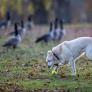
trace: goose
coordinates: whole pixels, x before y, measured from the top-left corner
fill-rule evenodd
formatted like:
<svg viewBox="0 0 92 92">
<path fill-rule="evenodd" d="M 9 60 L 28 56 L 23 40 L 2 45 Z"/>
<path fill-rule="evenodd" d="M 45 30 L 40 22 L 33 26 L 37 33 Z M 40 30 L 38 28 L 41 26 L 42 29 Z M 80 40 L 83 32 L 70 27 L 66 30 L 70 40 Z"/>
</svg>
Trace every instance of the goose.
<svg viewBox="0 0 92 92">
<path fill-rule="evenodd" d="M 10 16 L 10 12 L 8 10 L 6 13 L 6 16 L 4 20 L 0 20 L 0 28 L 3 29 L 10 25 L 11 23 Z"/>
<path fill-rule="evenodd" d="M 59 29 L 57 29 L 58 34 L 59 32 L 58 36 L 58 40 L 61 40 L 66 34 L 66 32 L 63 25 L 63 21 L 62 18 L 59 22 Z"/>
<path fill-rule="evenodd" d="M 58 18 L 55 18 L 55 19 L 54 23 L 53 21 L 54 25 L 53 27 L 54 27 L 50 34 L 52 40 L 55 41 L 57 38 L 57 31 L 56 31 L 58 27 Z"/>
<path fill-rule="evenodd" d="M 51 36 L 52 28 L 53 24 L 52 26 L 52 22 L 50 22 L 50 26 L 49 31 L 48 33 L 43 35 L 43 36 L 37 38 L 35 42 L 36 43 L 41 42 L 45 42 L 46 43 L 51 40 Z"/>
<path fill-rule="evenodd" d="M 8 48 L 12 47 L 14 50 L 17 46 L 18 48 L 18 46 L 21 42 L 21 37 L 19 33 L 18 34 L 17 25 L 16 22 L 14 26 L 15 32 L 14 36 L 9 38 L 3 45 L 3 47 L 7 47 Z"/>
<path fill-rule="evenodd" d="M 18 29 L 20 35 L 23 36 L 24 36 L 27 30 L 26 28 L 23 20 L 21 20 L 20 27 L 19 31 Z"/>
<path fill-rule="evenodd" d="M 27 21 L 26 25 L 27 29 L 32 29 L 32 15 L 30 15 L 27 17 Z"/>
<path fill-rule="evenodd" d="M 60 41 L 63 37 L 65 35 L 63 25 L 63 20 L 58 18 L 56 18 L 54 22 L 54 28 L 51 34 L 52 40 L 55 41 Z"/>
<path fill-rule="evenodd" d="M 27 29 L 26 28 L 24 24 L 24 22 L 25 21 L 21 20 L 20 25 L 18 28 L 17 26 L 18 34 L 22 36 L 21 37 L 25 35 Z M 16 33 L 14 32 L 10 32 L 9 35 L 14 35 Z"/>
</svg>

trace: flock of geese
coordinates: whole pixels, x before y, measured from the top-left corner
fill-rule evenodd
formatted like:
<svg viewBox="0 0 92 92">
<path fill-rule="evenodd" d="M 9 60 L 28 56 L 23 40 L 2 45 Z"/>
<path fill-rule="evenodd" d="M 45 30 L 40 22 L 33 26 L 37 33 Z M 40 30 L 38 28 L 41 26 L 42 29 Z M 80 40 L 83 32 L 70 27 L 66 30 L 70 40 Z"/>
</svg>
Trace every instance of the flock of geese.
<svg viewBox="0 0 92 92">
<path fill-rule="evenodd" d="M 42 36 L 38 38 L 37 39 L 35 42 L 35 43 L 42 42 L 42 41 L 46 43 L 50 41 L 59 41 L 64 37 L 66 33 L 63 27 L 63 21 L 57 18 L 55 18 L 55 20 L 50 22 L 49 25 L 49 30 L 47 34 L 45 34 Z"/>
<path fill-rule="evenodd" d="M 28 18 L 28 23 L 27 21 L 26 26 L 23 20 L 20 21 L 20 26 L 19 23 L 15 22 L 14 25 L 14 31 L 9 33 L 9 37 L 10 36 L 6 42 L 5 40 L 5 42 L 2 46 L 7 48 L 11 48 L 12 47 L 14 49 L 18 47 L 22 41 L 24 36 L 28 29 L 28 28 L 32 28 L 31 22 L 32 22 L 31 18 Z M 44 42 L 44 43 L 48 43 L 50 41 L 59 41 L 64 37 L 65 33 L 65 31 L 63 27 L 63 21 L 61 19 L 55 18 L 55 20 L 50 22 L 49 25 L 49 31 L 45 34 L 39 37 L 35 40 L 35 43 Z M 10 19 L 8 16 L 5 21 L 1 21 L 0 24 L 0 28 L 7 27 L 10 23 Z"/>
</svg>

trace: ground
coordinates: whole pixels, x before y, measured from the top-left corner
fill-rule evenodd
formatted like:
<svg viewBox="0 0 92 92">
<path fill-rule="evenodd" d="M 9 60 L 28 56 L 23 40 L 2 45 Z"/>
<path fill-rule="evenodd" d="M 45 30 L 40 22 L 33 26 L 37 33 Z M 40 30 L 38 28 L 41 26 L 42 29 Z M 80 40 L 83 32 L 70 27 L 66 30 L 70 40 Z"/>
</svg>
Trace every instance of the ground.
<svg viewBox="0 0 92 92">
<path fill-rule="evenodd" d="M 26 35 L 27 35 L 23 40 L 23 41 L 20 45 L 16 50 L 10 49 L 7 51 L 4 47 L 3 49 L 2 45 L 8 37 L 8 33 L 14 28 L 9 28 L 6 30 L 0 30 L 1 31 L 0 34 L 0 92 L 92 92 L 92 64 L 90 60 L 89 60 L 84 56 L 79 59 L 76 63 L 77 67 L 77 75 L 75 80 L 72 79 L 71 74 L 71 68 L 69 67 L 64 66 L 64 67 L 60 69 L 57 75 L 52 75 L 50 70 L 48 68 L 45 60 L 47 51 L 53 47 L 60 43 L 61 42 L 51 42 L 47 44 L 42 43 L 36 44 L 34 42 L 36 38 L 37 37 L 45 33 L 49 28 L 46 26 L 41 27 L 37 26 L 38 27 L 34 27 L 32 30 L 28 31 Z M 91 31 L 91 26 L 87 25 L 77 25 L 75 26 L 71 25 L 73 26 L 66 26 L 64 27 L 68 30 L 71 30 L 71 33 L 69 34 L 64 38 L 60 41 L 71 39 L 75 37 L 79 36 L 83 34 L 91 36 L 92 34 L 90 33 Z M 77 31 L 75 34 L 75 30 Z M 69 33 L 69 31 L 66 32 Z"/>
</svg>

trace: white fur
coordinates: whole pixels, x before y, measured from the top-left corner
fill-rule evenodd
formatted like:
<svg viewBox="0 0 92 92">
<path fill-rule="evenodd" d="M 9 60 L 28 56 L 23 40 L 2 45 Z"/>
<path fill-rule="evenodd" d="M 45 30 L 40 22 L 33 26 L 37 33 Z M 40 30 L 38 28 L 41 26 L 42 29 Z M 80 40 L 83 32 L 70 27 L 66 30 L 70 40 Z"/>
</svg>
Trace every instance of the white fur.
<svg viewBox="0 0 92 92">
<path fill-rule="evenodd" d="M 85 54 L 88 58 L 88 59 L 92 60 L 92 38 L 90 37 L 80 37 L 73 40 L 67 41 L 65 41 L 62 43 L 53 48 L 52 49 L 52 50 L 47 52 L 46 62 L 47 61 L 48 62 L 49 60 L 48 66 L 51 66 L 56 63 L 61 64 L 59 65 L 70 64 L 71 65 L 72 71 L 72 75 L 75 76 L 76 74 L 76 67 L 75 62 L 81 55 L 81 54 L 85 53 Z M 52 52 L 54 52 L 60 59 L 60 61 L 55 59 L 55 58 Z M 50 65 L 49 64 L 50 62 Z"/>
</svg>

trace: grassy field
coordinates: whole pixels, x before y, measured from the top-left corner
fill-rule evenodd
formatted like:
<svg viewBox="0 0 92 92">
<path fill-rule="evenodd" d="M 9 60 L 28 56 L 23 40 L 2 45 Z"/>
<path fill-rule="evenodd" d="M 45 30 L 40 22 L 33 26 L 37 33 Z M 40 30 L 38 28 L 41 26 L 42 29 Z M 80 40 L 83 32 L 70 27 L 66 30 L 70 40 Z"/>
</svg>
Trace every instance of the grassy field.
<svg viewBox="0 0 92 92">
<path fill-rule="evenodd" d="M 57 75 L 53 75 L 51 74 L 51 70 L 48 69 L 45 60 L 47 51 L 53 47 L 54 46 L 58 44 L 59 43 L 55 43 L 51 42 L 48 44 L 44 44 L 38 43 L 40 44 L 34 44 L 34 37 L 36 37 L 37 33 L 35 36 L 34 32 L 29 32 L 25 38 L 20 46 L 20 47 L 15 50 L 10 49 L 7 51 L 6 49 L 2 47 L 2 45 L 7 38 L 7 36 L 0 36 L 0 92 L 92 92 L 92 63 L 85 57 L 81 57 L 76 64 L 77 66 L 77 73 L 76 80 L 73 80 L 71 76 L 71 69 L 69 66 L 67 69 L 65 65 L 62 69 L 61 68 Z"/>
</svg>

